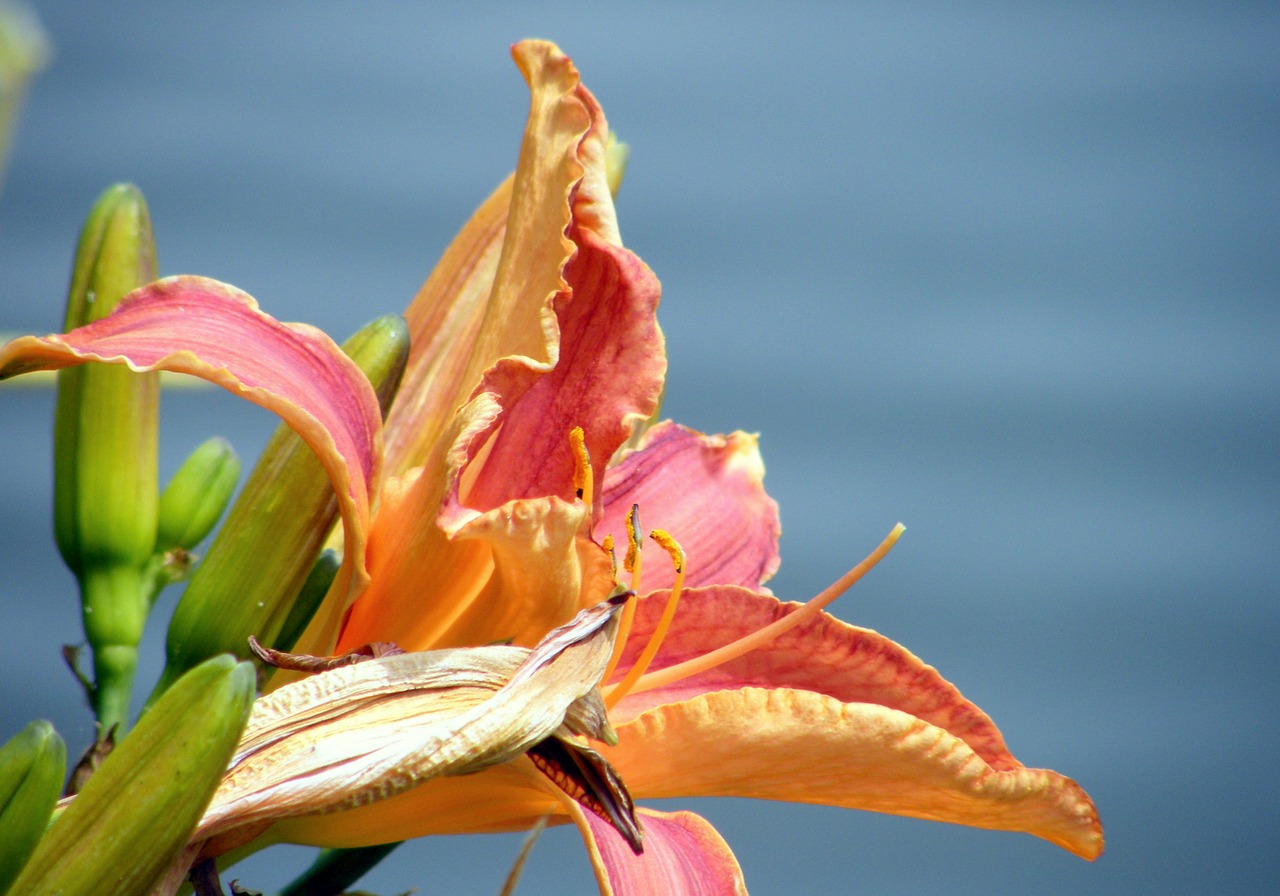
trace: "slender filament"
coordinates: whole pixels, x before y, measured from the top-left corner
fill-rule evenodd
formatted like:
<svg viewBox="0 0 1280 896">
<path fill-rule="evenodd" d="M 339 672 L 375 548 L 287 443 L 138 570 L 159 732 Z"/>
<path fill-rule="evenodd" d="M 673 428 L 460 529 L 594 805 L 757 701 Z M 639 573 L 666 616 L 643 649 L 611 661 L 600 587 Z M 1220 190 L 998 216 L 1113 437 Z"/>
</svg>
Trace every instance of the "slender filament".
<svg viewBox="0 0 1280 896">
<path fill-rule="evenodd" d="M 685 553 L 676 540 L 664 530 L 654 530 L 650 536 L 670 555 L 675 569 L 675 579 L 661 617 L 653 634 L 632 667 L 620 683 L 611 689 L 605 698 L 605 706 L 611 709 L 627 694 L 642 677 L 652 662 L 671 626 L 682 591 L 685 574 Z"/>
<path fill-rule="evenodd" d="M 628 545 L 623 564 L 624 568 L 630 575 L 630 591 L 639 594 L 642 551 L 639 542 L 640 525 L 638 505 L 633 504 L 625 522 L 628 541 Z M 637 599 L 633 596 L 624 606 L 621 615 L 612 653 L 601 681 L 606 683 L 615 671 L 623 653 L 635 615 Z M 612 535 L 605 537 L 609 544 L 608 548 L 612 553 Z"/>
<path fill-rule="evenodd" d="M 805 621 L 818 615 L 821 611 L 861 578 L 891 550 L 905 529 L 900 522 L 872 553 L 822 592 L 786 616 L 754 632 L 698 657 L 643 675 L 629 689 L 631 693 L 638 693 L 667 685 L 715 667 L 762 646 Z M 605 701 L 611 707 L 614 702 Z"/>
</svg>

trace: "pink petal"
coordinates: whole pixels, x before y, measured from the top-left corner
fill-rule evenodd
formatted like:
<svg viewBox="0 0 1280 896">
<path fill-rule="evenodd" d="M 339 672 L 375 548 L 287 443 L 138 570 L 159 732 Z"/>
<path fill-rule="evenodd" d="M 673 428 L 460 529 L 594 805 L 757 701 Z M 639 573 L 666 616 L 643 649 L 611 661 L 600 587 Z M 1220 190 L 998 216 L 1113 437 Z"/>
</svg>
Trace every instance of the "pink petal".
<svg viewBox="0 0 1280 896">
<path fill-rule="evenodd" d="M 589 813 L 575 812 L 575 817 L 587 846 L 602 894 L 610 896 L 733 896 L 747 892 L 736 858 L 719 833 L 702 817 L 690 812 L 665 813 L 641 808 L 644 853 L 636 856 L 619 834 L 606 822 Z"/>
<path fill-rule="evenodd" d="M 316 452 L 337 494 L 344 523 L 348 564 L 355 563 L 354 592 L 367 578 L 364 567 L 364 539 L 368 522 L 371 490 L 376 487 L 381 455 L 381 418 L 375 394 L 359 368 L 320 330 L 301 324 L 282 324 L 259 310 L 254 298 L 230 286 L 205 277 L 179 276 L 156 281 L 127 295 L 111 315 L 66 334 L 16 339 L 0 350 L 0 378 L 38 369 L 57 369 L 91 361 L 124 364 L 137 371 L 166 370 L 197 376 L 278 414 Z"/>
<path fill-rule="evenodd" d="M 604 167 L 608 130 L 603 110 L 579 80 L 572 63 L 552 45 L 527 41 L 512 49 L 533 91 L 533 103 L 514 188 L 507 235 L 488 314 L 493 323 L 481 336 L 476 357 L 486 357 L 486 342 L 502 336 L 505 355 L 488 369 L 475 392 L 493 392 L 503 409 L 501 425 L 485 446 L 485 461 L 464 497 L 467 505 L 483 512 L 513 499 L 553 496 L 572 501 L 574 461 L 568 433 L 582 426 L 597 483 L 602 481 L 605 465 L 630 434 L 632 423 L 648 418 L 657 408 L 666 367 L 663 339 L 654 317 L 661 289 L 656 278 L 638 257 L 621 246 Z M 569 158 L 558 155 L 569 126 L 583 128 Z M 536 327 L 541 342 L 536 348 L 528 342 Z M 545 184 L 536 176 L 546 167 Z"/>
<path fill-rule="evenodd" d="M 596 481 L 602 480 L 607 462 L 630 434 L 632 422 L 648 418 L 657 407 L 665 366 L 663 340 L 654 318 L 660 291 L 656 278 L 635 255 L 583 229 L 570 230 L 579 250 L 564 271 L 570 292 L 557 298 L 555 309 L 560 332 L 559 358 L 551 371 L 541 370 L 522 359 L 506 358 L 489 371 L 478 390 L 496 393 L 504 409 L 501 428 L 486 446 L 488 453 L 475 485 L 465 497 L 467 505 L 485 511 L 515 498 L 552 495 L 572 501 L 574 461 L 568 434 L 576 426 L 583 427 Z"/>
<path fill-rule="evenodd" d="M 678 540 L 686 553 L 686 585 L 734 584 L 756 589 L 775 573 L 779 563 L 778 540 L 781 532 L 777 505 L 763 489 L 764 468 L 754 436 L 740 432 L 727 436 L 706 436 L 668 421 L 656 425 L 646 432 L 642 445 L 606 471 L 603 493 L 603 513 L 595 528 L 596 536 L 612 533 L 620 546 L 625 544 L 625 518 L 633 504 L 639 504 L 642 526 L 667 530 Z M 647 591 L 672 587 L 675 572 L 660 554 L 656 562 L 645 562 L 641 586 Z"/>
<path fill-rule="evenodd" d="M 871 630 L 849 625 L 825 613 L 777 637 L 768 646 L 661 688 L 627 695 L 616 708 L 615 719 L 626 719 L 659 704 L 679 702 L 709 692 L 750 687 L 803 689 L 826 695 L 845 703 L 871 703 L 907 713 L 958 737 L 994 769 L 1020 768 L 991 719 L 935 670 L 899 644 Z M 789 614 L 799 605 L 736 587 L 710 587 L 685 591 L 670 630 L 649 671 L 698 657 Z M 665 592 L 641 597 L 615 678 L 625 673 L 651 636 L 666 601 Z"/>
</svg>

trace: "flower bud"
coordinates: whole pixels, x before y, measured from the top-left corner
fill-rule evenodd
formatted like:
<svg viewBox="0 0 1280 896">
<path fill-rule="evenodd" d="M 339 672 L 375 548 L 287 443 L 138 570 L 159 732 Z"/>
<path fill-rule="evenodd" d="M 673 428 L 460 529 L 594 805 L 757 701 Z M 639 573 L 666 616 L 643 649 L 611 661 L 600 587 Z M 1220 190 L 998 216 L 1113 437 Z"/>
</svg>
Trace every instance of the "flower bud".
<svg viewBox="0 0 1280 896">
<path fill-rule="evenodd" d="M 139 640 L 149 606 L 150 588 L 143 570 L 155 547 L 158 497 L 157 470 L 158 373 L 137 374 L 122 366 L 90 364 L 60 371 L 55 419 L 55 537 L 63 558 L 80 582 L 85 633 L 94 652 L 95 672 L 94 706 L 104 727 L 125 719 Z M 66 330 L 102 318 L 113 310 L 123 295 L 156 278 L 156 256 L 149 215 L 141 193 L 131 185 L 115 185 L 104 192 L 91 211 L 79 240 L 69 293 Z"/>
<path fill-rule="evenodd" d="M 66 769 L 64 742 L 48 721 L 38 719 L 0 748 L 0 837 L 0 894 L 8 892 L 10 885 L 27 862 L 46 829 L 61 788 Z"/>
<path fill-rule="evenodd" d="M 134 730 L 113 751 L 45 835 L 12 889 L 28 896 L 122 896 L 150 892 L 154 883 L 181 854 L 221 779 L 246 722 L 254 697 L 254 671 L 252 665 L 219 655 L 185 674 L 142 718 Z"/>
<path fill-rule="evenodd" d="M 215 437 L 198 446 L 182 464 L 160 496 L 156 551 L 191 550 L 210 533 L 228 504 L 238 482 L 241 464 L 231 445 L 222 437 Z"/>
<path fill-rule="evenodd" d="M 282 425 L 272 436 L 218 534 L 192 576 L 171 620 L 167 641 L 167 664 L 155 694 L 159 694 L 182 672 L 211 655 L 227 652 L 247 658 L 249 635 L 273 647 L 339 514 L 331 486 L 316 456 L 291 429 Z M 343 346 L 371 380 L 386 412 L 402 374 L 408 351 L 408 332 L 402 318 L 385 316 L 364 327 Z M 309 619 L 292 621 L 304 628 Z"/>
</svg>

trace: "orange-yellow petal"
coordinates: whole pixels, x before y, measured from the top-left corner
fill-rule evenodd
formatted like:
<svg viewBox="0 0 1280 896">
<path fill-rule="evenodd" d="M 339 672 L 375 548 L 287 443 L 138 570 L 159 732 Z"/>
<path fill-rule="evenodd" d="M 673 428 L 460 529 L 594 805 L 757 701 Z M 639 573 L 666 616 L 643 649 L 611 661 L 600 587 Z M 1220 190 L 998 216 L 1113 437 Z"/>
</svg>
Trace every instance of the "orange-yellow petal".
<svg viewBox="0 0 1280 896">
<path fill-rule="evenodd" d="M 748 688 L 704 694 L 680 703 L 659 706 L 618 727 L 619 745 L 604 751 L 638 797 L 721 795 L 825 804 L 1033 834 L 1090 860 L 1103 851 L 1102 831 L 1094 805 L 1077 783 L 1052 771 L 1022 767 L 997 772 L 959 738 L 908 713 L 873 704 L 845 703 L 826 695 L 787 688 Z"/>
<path fill-rule="evenodd" d="M 492 289 L 505 236 L 514 177 L 508 177 L 478 209 L 454 239 L 404 314 L 411 333 L 410 357 L 397 396 L 386 422 L 386 461 L 388 473 L 399 475 L 424 462 L 447 429 L 453 414 L 476 383 L 464 380 Z"/>
<path fill-rule="evenodd" d="M 704 435 L 668 421 L 654 425 L 645 434 L 639 448 L 627 453 L 605 472 L 602 515 L 595 529 L 597 536 L 612 533 L 619 539 L 624 531 L 624 518 L 637 503 L 646 521 L 667 531 L 681 544 L 688 559 L 685 583 L 688 587 L 716 584 L 757 588 L 774 574 L 779 564 L 778 540 L 781 532 L 777 505 L 763 487 L 764 468 L 755 436 L 740 432 L 726 436 Z M 670 588 L 675 578 L 672 566 L 659 562 L 646 565 L 643 586 L 654 590 Z"/>
<path fill-rule="evenodd" d="M 389 799 L 330 815 L 303 816 L 278 823 L 272 830 L 272 840 L 328 847 L 359 847 L 436 834 L 485 833 L 525 830 L 549 812 L 564 812 L 561 802 L 541 785 L 545 779 L 528 760 L 519 760 L 472 775 L 453 778 L 437 778 Z"/>
<path fill-rule="evenodd" d="M 93 361 L 124 364 L 137 371 L 166 370 L 197 376 L 278 414 L 316 452 L 336 492 L 345 527 L 346 569 L 355 571 L 352 592 L 365 582 L 364 545 L 371 495 L 378 485 L 382 450 L 381 416 L 374 390 L 356 365 L 323 332 L 304 324 L 284 324 L 260 311 L 253 298 L 231 286 L 207 278 L 183 276 L 156 281 L 129 294 L 111 315 L 63 335 L 19 338 L 0 350 L 0 378 L 38 369 L 56 369 Z"/>
<path fill-rule="evenodd" d="M 571 811 L 585 841 L 602 896 L 744 896 L 747 892 L 740 868 L 730 848 L 713 826 L 699 815 L 686 811 L 671 813 L 642 809 L 638 813 L 642 824 L 644 852 L 637 856 L 608 824 L 574 806 Z"/>
</svg>

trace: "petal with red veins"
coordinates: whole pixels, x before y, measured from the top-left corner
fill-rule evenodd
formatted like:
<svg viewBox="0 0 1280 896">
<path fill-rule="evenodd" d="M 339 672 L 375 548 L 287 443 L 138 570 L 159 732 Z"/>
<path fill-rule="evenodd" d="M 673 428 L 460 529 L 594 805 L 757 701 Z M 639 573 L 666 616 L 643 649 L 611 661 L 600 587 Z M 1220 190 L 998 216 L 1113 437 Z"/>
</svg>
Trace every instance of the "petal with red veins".
<svg viewBox="0 0 1280 896">
<path fill-rule="evenodd" d="M 647 691 L 632 692 L 619 703 L 614 718 L 625 720 L 659 704 L 679 702 L 704 693 L 748 687 L 785 687 L 814 691 L 847 703 L 870 703 L 905 712 L 960 738 L 994 769 L 1019 768 L 992 720 L 935 670 L 898 643 L 871 630 L 851 625 L 822 613 L 773 639 L 768 645 L 721 664 Z M 799 605 L 731 586 L 685 590 L 672 627 L 650 668 L 650 673 L 700 657 L 791 614 Z M 664 592 L 640 598 L 615 679 L 624 675 L 652 635 L 667 599 Z"/>
<path fill-rule="evenodd" d="M 685 584 L 689 587 L 716 584 L 757 588 L 775 573 L 779 564 L 778 540 L 781 533 L 777 504 L 763 489 L 764 468 L 755 436 L 740 432 L 726 436 L 704 435 L 668 421 L 656 425 L 646 432 L 640 446 L 606 470 L 603 492 L 603 514 L 595 529 L 597 535 L 611 532 L 619 543 L 625 543 L 625 519 L 632 505 L 639 504 L 643 523 L 669 531 L 683 547 L 687 558 Z M 645 565 L 643 584 L 645 591 L 670 588 L 674 580 L 674 569 L 661 561 Z"/>
<path fill-rule="evenodd" d="M 695 813 L 684 811 L 672 813 L 643 809 L 638 812 L 643 830 L 643 854 L 637 855 L 607 822 L 571 806 L 570 811 L 582 834 L 603 896 L 650 896 L 657 893 L 666 896 L 745 896 L 746 890 L 739 865 L 728 845 L 710 823 Z"/>
<path fill-rule="evenodd" d="M 320 330 L 301 324 L 284 324 L 260 311 L 254 299 L 233 287 L 205 277 L 178 276 L 154 282 L 127 295 L 111 315 L 63 335 L 18 338 L 0 350 L 0 378 L 38 369 L 57 369 L 92 361 L 123 364 L 137 371 L 164 370 L 192 375 L 220 386 L 279 415 L 316 452 L 337 494 L 345 529 L 347 569 L 354 567 L 353 592 L 367 581 L 364 565 L 364 542 L 369 516 L 370 496 L 378 487 L 382 445 L 381 416 L 374 390 L 356 365 Z"/>
</svg>

